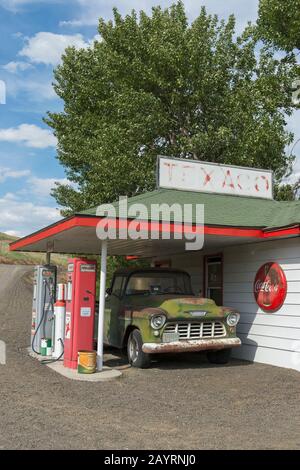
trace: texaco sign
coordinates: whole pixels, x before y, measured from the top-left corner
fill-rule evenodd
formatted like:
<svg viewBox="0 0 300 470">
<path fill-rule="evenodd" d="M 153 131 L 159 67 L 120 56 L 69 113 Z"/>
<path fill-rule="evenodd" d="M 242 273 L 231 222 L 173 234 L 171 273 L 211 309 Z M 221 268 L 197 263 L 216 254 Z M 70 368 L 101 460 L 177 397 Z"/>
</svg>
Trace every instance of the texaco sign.
<svg viewBox="0 0 300 470">
<path fill-rule="evenodd" d="M 185 159 L 177 159 L 160 156 L 158 159 L 157 172 L 157 186 L 161 188 L 224 194 L 255 197 L 273 199 L 273 184 L 271 171 L 258 169 L 217 164 Z"/>
<path fill-rule="evenodd" d="M 254 283 L 254 296 L 259 307 L 263 310 L 270 313 L 277 311 L 283 304 L 285 300 L 287 292 L 287 281 L 283 270 L 277 263 L 269 262 L 260 267 L 256 275 Z"/>
</svg>

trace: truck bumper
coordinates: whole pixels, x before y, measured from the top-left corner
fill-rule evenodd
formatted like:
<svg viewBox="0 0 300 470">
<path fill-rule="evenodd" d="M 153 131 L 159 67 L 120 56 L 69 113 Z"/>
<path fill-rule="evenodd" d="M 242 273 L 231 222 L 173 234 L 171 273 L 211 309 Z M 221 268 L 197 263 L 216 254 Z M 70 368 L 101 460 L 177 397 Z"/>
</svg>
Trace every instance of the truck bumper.
<svg viewBox="0 0 300 470">
<path fill-rule="evenodd" d="M 225 338 L 221 339 L 212 339 L 190 340 L 184 340 L 171 342 L 161 343 L 144 343 L 142 347 L 143 352 L 148 354 L 163 353 L 191 352 L 195 351 L 210 350 L 219 350 L 229 348 L 237 347 L 241 345 L 241 340 L 238 338 Z"/>
</svg>

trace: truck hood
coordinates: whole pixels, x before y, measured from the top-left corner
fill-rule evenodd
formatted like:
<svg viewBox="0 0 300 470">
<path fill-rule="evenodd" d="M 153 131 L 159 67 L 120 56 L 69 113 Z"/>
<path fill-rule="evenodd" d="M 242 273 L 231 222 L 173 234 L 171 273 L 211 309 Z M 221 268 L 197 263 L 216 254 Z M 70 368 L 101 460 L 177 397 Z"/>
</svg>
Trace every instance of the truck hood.
<svg viewBox="0 0 300 470">
<path fill-rule="evenodd" d="M 159 296 L 150 296 L 144 297 L 136 296 L 132 296 L 130 300 L 130 305 L 127 306 L 135 312 L 143 312 L 143 316 L 147 311 L 150 314 L 154 314 L 156 309 L 163 310 L 167 316 L 168 320 L 176 319 L 177 320 L 184 320 L 188 319 L 192 320 L 209 319 L 218 317 L 221 318 L 233 310 L 217 306 L 214 301 L 210 299 L 192 296 L 171 296 L 161 295 Z"/>
</svg>

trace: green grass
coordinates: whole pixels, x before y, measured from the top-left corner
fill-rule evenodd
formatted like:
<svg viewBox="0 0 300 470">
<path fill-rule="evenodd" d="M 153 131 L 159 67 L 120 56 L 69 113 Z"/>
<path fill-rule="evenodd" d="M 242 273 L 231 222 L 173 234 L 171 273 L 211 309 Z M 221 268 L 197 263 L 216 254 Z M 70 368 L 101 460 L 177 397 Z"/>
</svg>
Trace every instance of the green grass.
<svg viewBox="0 0 300 470">
<path fill-rule="evenodd" d="M 15 252 L 9 251 L 9 243 L 18 239 L 16 238 L 0 232 L 0 264 L 8 264 L 33 265 L 44 264 L 46 260 L 46 255 L 39 253 L 29 253 Z M 67 266 L 67 255 L 57 255 L 53 254 L 51 257 L 51 263 L 55 264 L 58 266 Z"/>
<path fill-rule="evenodd" d="M 0 232 L 0 264 L 27 265 L 34 265 L 45 264 L 46 260 L 46 255 L 42 253 L 35 253 L 17 252 L 9 251 L 9 243 L 18 239 L 16 238 Z M 125 267 L 129 266 L 134 267 L 149 267 L 149 260 L 126 261 L 125 257 L 117 256 L 109 256 L 107 264 L 107 287 L 109 286 L 115 270 L 120 267 Z M 65 271 L 67 264 L 68 257 L 72 257 L 72 254 L 68 255 L 63 255 L 53 254 L 51 257 L 51 264 L 57 265 L 60 268 Z M 98 285 L 100 266 L 98 257 L 94 256 L 88 256 L 88 258 L 97 260 L 97 292 L 99 287 Z M 64 280 L 60 282 L 66 282 Z"/>
</svg>

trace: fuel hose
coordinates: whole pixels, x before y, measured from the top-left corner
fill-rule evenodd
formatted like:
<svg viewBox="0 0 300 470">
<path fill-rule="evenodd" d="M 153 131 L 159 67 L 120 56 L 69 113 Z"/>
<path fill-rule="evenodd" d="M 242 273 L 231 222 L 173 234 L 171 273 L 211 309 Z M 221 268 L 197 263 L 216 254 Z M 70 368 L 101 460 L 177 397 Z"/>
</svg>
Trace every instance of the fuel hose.
<svg viewBox="0 0 300 470">
<path fill-rule="evenodd" d="M 39 355 L 41 354 L 37 351 L 36 350 L 34 346 L 35 339 L 38 332 L 43 323 L 45 317 L 46 311 L 46 288 L 48 288 L 49 294 L 49 302 L 52 306 L 52 311 L 53 309 L 53 293 L 51 293 L 51 290 L 49 285 L 47 281 L 45 281 L 45 286 L 43 304 L 43 313 L 37 328 L 35 331 L 34 335 L 32 340 L 31 347 L 34 353 L 35 353 Z"/>
</svg>

